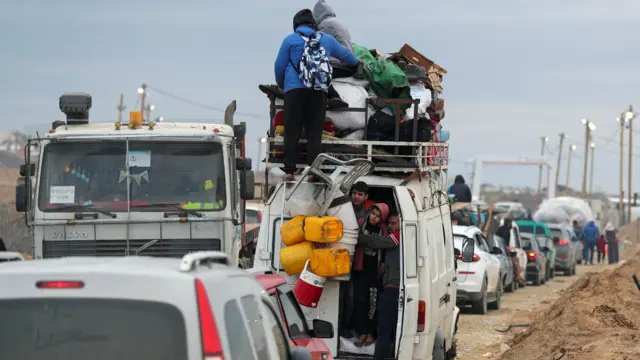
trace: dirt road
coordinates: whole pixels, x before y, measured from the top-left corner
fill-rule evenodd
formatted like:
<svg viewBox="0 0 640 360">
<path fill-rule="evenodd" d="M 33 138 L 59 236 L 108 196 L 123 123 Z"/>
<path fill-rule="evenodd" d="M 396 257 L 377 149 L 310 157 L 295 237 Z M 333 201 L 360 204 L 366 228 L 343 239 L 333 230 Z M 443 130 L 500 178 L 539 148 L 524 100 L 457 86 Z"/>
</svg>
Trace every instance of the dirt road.
<svg viewBox="0 0 640 360">
<path fill-rule="evenodd" d="M 542 311 L 549 307 L 560 295 L 561 290 L 565 289 L 587 272 L 598 271 L 614 267 L 607 265 L 596 265 L 592 266 L 578 266 L 577 276 L 567 277 L 558 275 L 552 280 L 541 286 L 534 286 L 530 285 L 513 293 L 508 293 L 503 296 L 500 310 L 490 312 L 486 315 L 473 315 L 466 309 L 462 309 L 457 336 L 458 360 L 498 358 L 501 351 L 501 345 L 518 333 L 525 329 L 520 328 L 512 329 L 509 333 L 503 334 L 494 330 L 496 328 L 506 328 L 509 324 L 522 323 L 530 323 Z"/>
</svg>

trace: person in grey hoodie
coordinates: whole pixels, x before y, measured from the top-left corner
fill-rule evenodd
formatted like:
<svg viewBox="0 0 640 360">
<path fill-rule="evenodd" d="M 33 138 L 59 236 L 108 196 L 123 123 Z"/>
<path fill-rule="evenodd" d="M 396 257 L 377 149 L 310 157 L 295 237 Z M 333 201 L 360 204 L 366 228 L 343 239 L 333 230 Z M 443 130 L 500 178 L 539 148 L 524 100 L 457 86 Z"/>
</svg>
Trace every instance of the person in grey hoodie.
<svg viewBox="0 0 640 360">
<path fill-rule="evenodd" d="M 353 53 L 351 37 L 347 27 L 343 23 L 336 19 L 336 15 L 332 8 L 327 4 L 325 0 L 318 0 L 313 9 L 313 16 L 316 22 L 319 31 L 331 35 L 343 46 Z M 333 67 L 333 78 L 340 78 L 351 77 L 356 70 L 341 63 L 338 59 L 332 58 L 331 60 Z M 341 99 L 337 91 L 331 86 L 328 90 L 328 104 L 329 108 L 342 108 L 350 106 Z"/>
</svg>

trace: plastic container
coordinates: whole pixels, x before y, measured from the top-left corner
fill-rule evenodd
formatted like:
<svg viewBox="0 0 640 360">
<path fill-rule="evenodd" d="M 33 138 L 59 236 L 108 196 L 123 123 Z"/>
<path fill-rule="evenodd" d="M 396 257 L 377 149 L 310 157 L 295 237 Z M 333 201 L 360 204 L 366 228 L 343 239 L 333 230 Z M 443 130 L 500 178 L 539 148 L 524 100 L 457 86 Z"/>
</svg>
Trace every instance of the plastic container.
<svg viewBox="0 0 640 360">
<path fill-rule="evenodd" d="M 309 270 L 309 261 L 307 261 L 304 266 L 300 276 L 294 287 L 293 292 L 299 304 L 306 307 L 315 308 L 317 307 L 323 291 L 326 278 L 315 274 Z"/>
<path fill-rule="evenodd" d="M 280 228 L 281 242 L 286 246 L 291 246 L 305 241 L 305 233 L 304 228 L 305 216 L 300 215 L 293 218 L 284 223 Z"/>
<path fill-rule="evenodd" d="M 319 276 L 332 278 L 344 276 L 350 274 L 351 268 L 351 256 L 348 250 L 343 248 L 323 248 L 319 249 L 314 249 L 309 264 L 310 271 Z"/>
<path fill-rule="evenodd" d="M 306 240 L 321 243 L 334 243 L 340 241 L 343 235 L 343 225 L 341 220 L 336 217 L 305 217 L 304 231 Z"/>
<path fill-rule="evenodd" d="M 313 252 L 314 246 L 312 242 L 306 241 L 281 249 L 279 254 L 280 262 L 286 273 L 291 276 L 301 274 L 307 261 L 311 258 Z"/>
</svg>

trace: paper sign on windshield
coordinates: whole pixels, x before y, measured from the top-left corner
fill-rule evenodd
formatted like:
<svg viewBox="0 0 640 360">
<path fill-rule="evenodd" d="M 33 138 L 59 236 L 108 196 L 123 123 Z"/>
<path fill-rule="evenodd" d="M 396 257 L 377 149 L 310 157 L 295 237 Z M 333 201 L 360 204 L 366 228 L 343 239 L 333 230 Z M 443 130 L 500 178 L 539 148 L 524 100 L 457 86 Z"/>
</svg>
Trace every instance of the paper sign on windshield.
<svg viewBox="0 0 640 360">
<path fill-rule="evenodd" d="M 129 167 L 151 167 L 151 151 L 147 150 L 129 150 Z"/>
<path fill-rule="evenodd" d="M 73 204 L 75 201 L 75 186 L 50 186 L 50 204 Z"/>
</svg>

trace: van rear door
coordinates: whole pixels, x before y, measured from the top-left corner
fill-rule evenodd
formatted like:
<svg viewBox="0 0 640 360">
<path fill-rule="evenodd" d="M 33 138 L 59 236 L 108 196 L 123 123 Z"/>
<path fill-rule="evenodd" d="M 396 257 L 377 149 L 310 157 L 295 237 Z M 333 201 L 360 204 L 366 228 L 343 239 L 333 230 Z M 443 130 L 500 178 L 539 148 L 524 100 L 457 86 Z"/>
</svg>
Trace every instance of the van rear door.
<svg viewBox="0 0 640 360">
<path fill-rule="evenodd" d="M 397 358 L 413 358 L 414 342 L 415 335 L 417 334 L 418 316 L 418 309 L 420 298 L 420 291 L 418 277 L 418 219 L 417 208 L 413 199 L 407 188 L 403 186 L 395 186 L 395 192 L 399 213 L 401 217 L 401 234 L 400 245 L 402 246 L 401 257 L 401 285 L 398 309 L 398 326 L 396 332 L 396 354 Z"/>
</svg>

